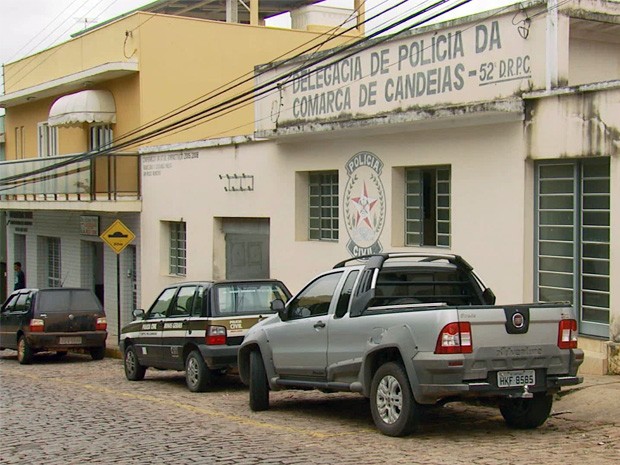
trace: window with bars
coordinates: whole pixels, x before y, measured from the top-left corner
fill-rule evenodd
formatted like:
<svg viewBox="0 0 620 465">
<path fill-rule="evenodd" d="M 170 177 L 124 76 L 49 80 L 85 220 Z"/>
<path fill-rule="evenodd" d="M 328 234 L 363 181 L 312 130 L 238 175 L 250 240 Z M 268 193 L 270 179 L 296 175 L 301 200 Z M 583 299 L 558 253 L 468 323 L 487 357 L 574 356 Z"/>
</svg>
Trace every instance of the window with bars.
<svg viewBox="0 0 620 465">
<path fill-rule="evenodd" d="M 451 230 L 450 220 L 451 214 L 450 210 L 451 170 L 449 166 L 433 167 L 407 168 L 405 172 L 406 187 L 405 192 L 405 245 L 410 246 L 432 246 L 449 247 Z"/>
<path fill-rule="evenodd" d="M 309 239 L 314 240 L 337 241 L 339 237 L 339 231 L 338 227 L 339 221 L 338 173 L 338 171 L 330 171 L 326 172 L 315 172 L 309 173 Z"/>
<path fill-rule="evenodd" d="M 186 275 L 186 222 L 169 222 L 170 242 L 169 269 L 170 274 L 184 276 Z"/>
<path fill-rule="evenodd" d="M 38 123 L 38 153 L 39 157 L 49 157 L 58 155 L 58 132 L 56 127 L 50 127 L 47 122 Z"/>
<path fill-rule="evenodd" d="M 47 283 L 48 287 L 62 287 L 61 266 L 61 257 L 60 238 L 48 237 L 47 240 Z"/>
<path fill-rule="evenodd" d="M 579 329 L 582 334 L 605 337 L 609 336 L 610 297 L 610 158 L 593 159 L 566 161 L 542 162 L 537 165 L 536 218 L 536 298 L 541 301 L 567 301 L 573 303 L 579 314 Z"/>
<path fill-rule="evenodd" d="M 113 138 L 113 131 L 110 125 L 90 125 L 89 144 L 89 150 L 96 150 L 112 146 Z"/>
</svg>

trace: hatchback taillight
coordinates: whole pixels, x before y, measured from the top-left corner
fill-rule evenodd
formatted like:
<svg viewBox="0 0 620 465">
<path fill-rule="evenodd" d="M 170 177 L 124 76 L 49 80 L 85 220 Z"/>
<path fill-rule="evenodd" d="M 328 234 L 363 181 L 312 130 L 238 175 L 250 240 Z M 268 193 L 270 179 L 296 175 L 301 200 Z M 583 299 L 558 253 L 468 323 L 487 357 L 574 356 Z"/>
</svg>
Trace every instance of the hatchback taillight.
<svg viewBox="0 0 620 465">
<path fill-rule="evenodd" d="M 30 324 L 29 326 L 30 332 L 44 332 L 45 328 L 45 323 L 43 319 L 32 319 L 30 320 Z"/>
<path fill-rule="evenodd" d="M 569 319 L 565 320 L 561 320 L 559 324 L 558 337 L 558 347 L 561 349 L 572 349 L 577 348 L 577 321 L 573 319 Z"/>
<path fill-rule="evenodd" d="M 454 322 L 448 324 L 443 328 L 438 337 L 435 352 L 435 354 L 449 354 L 472 353 L 473 348 L 470 322 Z"/>
<path fill-rule="evenodd" d="M 227 341 L 227 332 L 225 327 L 221 326 L 208 326 L 206 334 L 206 345 L 225 345 Z"/>
<path fill-rule="evenodd" d="M 106 317 L 98 317 L 96 321 L 96 330 L 99 331 L 103 331 L 107 330 L 107 321 Z"/>
</svg>

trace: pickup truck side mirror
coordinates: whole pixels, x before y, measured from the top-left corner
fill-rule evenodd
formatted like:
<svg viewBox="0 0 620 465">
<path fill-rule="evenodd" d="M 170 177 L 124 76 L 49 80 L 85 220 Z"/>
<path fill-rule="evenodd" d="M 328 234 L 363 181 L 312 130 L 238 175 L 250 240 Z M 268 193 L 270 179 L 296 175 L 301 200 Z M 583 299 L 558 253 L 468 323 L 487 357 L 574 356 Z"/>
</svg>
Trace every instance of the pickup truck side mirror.
<svg viewBox="0 0 620 465">
<path fill-rule="evenodd" d="M 284 301 L 280 299 L 276 299 L 271 302 L 270 306 L 272 311 L 277 312 L 279 316 L 282 321 L 286 321 L 286 315 L 287 317 L 286 308 Z"/>
<path fill-rule="evenodd" d="M 496 301 L 496 297 L 492 290 L 490 288 L 486 288 L 483 292 L 482 296 L 485 303 L 485 304 L 490 305 L 494 305 Z"/>
<path fill-rule="evenodd" d="M 135 309 L 134 311 L 133 309 L 132 315 L 134 319 L 134 320 L 139 319 L 143 319 L 145 315 L 145 313 L 143 309 Z"/>
</svg>

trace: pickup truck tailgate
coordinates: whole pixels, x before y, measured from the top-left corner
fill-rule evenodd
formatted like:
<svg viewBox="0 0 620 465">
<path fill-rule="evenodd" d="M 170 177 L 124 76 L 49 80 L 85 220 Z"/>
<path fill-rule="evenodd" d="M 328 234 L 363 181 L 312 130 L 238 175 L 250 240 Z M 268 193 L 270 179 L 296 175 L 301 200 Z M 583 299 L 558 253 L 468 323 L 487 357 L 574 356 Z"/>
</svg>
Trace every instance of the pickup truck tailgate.
<svg viewBox="0 0 620 465">
<path fill-rule="evenodd" d="M 571 306 L 559 305 L 533 304 L 529 305 L 458 308 L 459 322 L 469 322 L 471 329 L 472 353 L 465 357 L 465 379 L 486 379 L 491 372 L 518 370 L 544 370 L 537 376 L 544 376 L 554 374 L 568 374 L 571 368 L 572 351 L 559 348 L 558 341 L 561 321 L 575 318 Z"/>
</svg>

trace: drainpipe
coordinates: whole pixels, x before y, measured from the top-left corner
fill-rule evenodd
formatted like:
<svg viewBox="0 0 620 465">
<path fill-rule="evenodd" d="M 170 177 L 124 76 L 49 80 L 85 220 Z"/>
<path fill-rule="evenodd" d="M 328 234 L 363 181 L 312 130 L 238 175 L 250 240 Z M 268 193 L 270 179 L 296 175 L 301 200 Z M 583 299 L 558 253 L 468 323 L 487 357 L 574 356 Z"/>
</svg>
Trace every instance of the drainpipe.
<svg viewBox="0 0 620 465">
<path fill-rule="evenodd" d="M 559 79 L 558 44 L 558 0 L 547 0 L 546 31 L 546 89 L 548 92 L 558 85 Z"/>
<path fill-rule="evenodd" d="M 254 26 L 258 26 L 259 24 L 259 0 L 250 0 L 250 25 Z"/>
<path fill-rule="evenodd" d="M 354 0 L 354 9 L 357 13 L 357 30 L 360 36 L 365 36 L 365 23 L 364 25 L 365 17 L 365 0 Z"/>
</svg>

